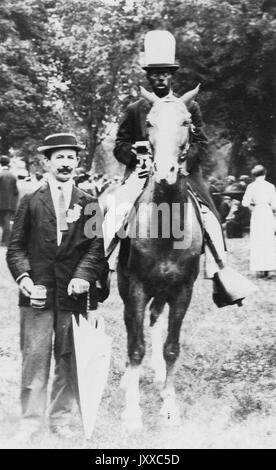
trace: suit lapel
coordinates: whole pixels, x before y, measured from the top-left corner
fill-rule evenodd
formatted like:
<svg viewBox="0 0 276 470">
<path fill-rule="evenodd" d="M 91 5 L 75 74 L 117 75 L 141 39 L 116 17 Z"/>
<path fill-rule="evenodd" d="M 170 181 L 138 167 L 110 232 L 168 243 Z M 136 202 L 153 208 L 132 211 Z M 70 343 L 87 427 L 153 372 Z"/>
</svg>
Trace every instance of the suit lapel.
<svg viewBox="0 0 276 470">
<path fill-rule="evenodd" d="M 84 195 L 83 194 L 79 189 L 74 186 L 73 186 L 72 190 L 71 199 L 69 206 L 69 209 L 73 209 L 75 204 L 77 204 L 81 205 L 82 200 Z"/>
<path fill-rule="evenodd" d="M 52 198 L 50 189 L 49 184 L 45 184 L 47 185 L 41 187 L 40 190 L 40 199 L 43 204 L 47 209 L 47 210 L 54 218 L 56 221 L 56 216 Z"/>
<path fill-rule="evenodd" d="M 146 120 L 146 118 L 151 108 L 151 106 L 149 102 L 143 99 L 140 102 L 140 113 L 139 111 L 140 124 L 142 140 L 147 140 L 147 132 L 145 124 Z"/>
</svg>

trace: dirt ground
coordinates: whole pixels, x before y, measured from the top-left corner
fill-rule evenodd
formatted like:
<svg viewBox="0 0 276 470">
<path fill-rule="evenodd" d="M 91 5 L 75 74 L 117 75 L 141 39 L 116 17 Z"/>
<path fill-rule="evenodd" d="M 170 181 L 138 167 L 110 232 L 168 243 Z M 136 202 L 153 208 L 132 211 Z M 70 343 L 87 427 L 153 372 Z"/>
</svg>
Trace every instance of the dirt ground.
<svg viewBox="0 0 276 470">
<path fill-rule="evenodd" d="M 226 307 L 220 310 L 213 304 L 211 283 L 200 276 L 195 285 L 193 299 L 182 326 L 181 335 L 181 349 L 176 377 L 176 387 L 182 418 L 182 425 L 175 428 L 166 427 L 158 413 L 161 406 L 160 392 L 152 382 L 153 375 L 149 365 L 150 352 L 148 318 L 146 316 L 147 350 L 141 380 L 141 404 L 143 412 L 144 428 L 142 432 L 131 435 L 122 428 L 120 418 L 124 403 L 123 391 L 118 387 L 125 368 L 126 352 L 126 335 L 123 319 L 122 303 L 117 293 L 116 279 L 113 279 L 111 296 L 99 310 L 104 316 L 107 332 L 113 337 L 111 366 L 108 381 L 98 413 L 96 425 L 91 440 L 84 439 L 77 407 L 72 414 L 72 424 L 76 432 L 74 441 L 62 441 L 47 434 L 35 447 L 43 449 L 213 449 L 276 448 L 276 288 L 276 273 L 270 280 L 254 280 L 259 290 L 245 302 L 243 307 Z M 8 271 L 5 260 L 5 248 L 0 248 L 1 277 L 0 288 L 0 448 L 14 448 L 13 436 L 20 418 L 19 389 L 21 360 L 19 348 L 19 328 L 17 298 L 17 288 Z M 248 272 L 249 242 L 247 238 L 228 240 L 229 264 L 252 279 Z"/>
</svg>

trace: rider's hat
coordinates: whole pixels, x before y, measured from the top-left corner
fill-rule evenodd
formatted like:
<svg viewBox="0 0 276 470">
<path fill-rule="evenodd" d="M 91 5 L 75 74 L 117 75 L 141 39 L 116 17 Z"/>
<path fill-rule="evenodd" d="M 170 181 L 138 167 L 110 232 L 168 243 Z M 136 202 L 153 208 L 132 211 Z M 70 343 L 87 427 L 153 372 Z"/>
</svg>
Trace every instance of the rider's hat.
<svg viewBox="0 0 276 470">
<path fill-rule="evenodd" d="M 175 39 L 173 35 L 168 31 L 162 30 L 153 30 L 146 33 L 144 41 L 144 49 L 145 53 L 144 58 L 144 64 L 142 68 L 147 71 L 158 68 L 167 68 L 172 70 L 176 70 L 180 67 L 175 61 Z"/>
</svg>

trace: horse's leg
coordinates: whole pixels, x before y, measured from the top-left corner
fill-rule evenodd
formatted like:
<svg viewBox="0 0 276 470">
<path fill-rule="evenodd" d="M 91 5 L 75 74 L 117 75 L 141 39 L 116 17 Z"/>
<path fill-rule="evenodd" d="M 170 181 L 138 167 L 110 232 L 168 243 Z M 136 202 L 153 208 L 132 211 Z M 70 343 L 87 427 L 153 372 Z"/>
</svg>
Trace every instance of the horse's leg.
<svg viewBox="0 0 276 470">
<path fill-rule="evenodd" d="M 125 395 L 126 405 L 122 415 L 125 425 L 128 430 L 138 430 L 142 428 L 142 422 L 140 406 L 139 380 L 140 374 L 141 364 L 145 354 L 145 346 L 143 326 L 144 326 L 144 316 L 146 305 L 149 299 L 144 290 L 142 283 L 136 280 L 131 280 L 130 285 L 128 299 L 125 303 L 124 317 L 127 331 L 127 337 L 129 364 L 123 377 L 121 385 L 125 390 Z"/>
<path fill-rule="evenodd" d="M 161 300 L 154 299 L 150 307 L 150 321 L 151 331 L 152 347 L 151 366 L 155 374 L 154 379 L 155 384 L 156 383 L 160 382 L 165 384 L 166 376 L 166 365 L 163 354 L 163 339 L 162 335 L 164 330 L 164 315 L 161 315 L 163 311 L 165 302 Z"/>
<path fill-rule="evenodd" d="M 177 425 L 181 424 L 179 409 L 176 400 L 174 384 L 175 366 L 176 361 L 179 355 L 180 348 L 179 341 L 180 332 L 183 319 L 190 303 L 193 289 L 192 285 L 187 285 L 182 291 L 174 300 L 169 302 L 170 307 L 169 311 L 168 334 L 164 346 L 164 356 L 166 363 L 167 373 L 165 386 L 162 392 L 163 404 L 160 413 L 166 420 L 168 424 Z"/>
</svg>

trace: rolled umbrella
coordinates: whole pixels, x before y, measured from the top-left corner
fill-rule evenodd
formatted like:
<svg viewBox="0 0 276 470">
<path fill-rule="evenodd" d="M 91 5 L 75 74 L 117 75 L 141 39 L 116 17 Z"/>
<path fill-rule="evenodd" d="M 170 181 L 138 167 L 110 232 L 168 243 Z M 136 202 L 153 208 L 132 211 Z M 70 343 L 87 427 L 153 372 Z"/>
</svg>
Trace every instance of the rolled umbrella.
<svg viewBox="0 0 276 470">
<path fill-rule="evenodd" d="M 76 368 L 80 408 L 85 437 L 88 439 L 91 437 L 96 421 L 98 410 L 106 384 L 108 375 L 111 353 L 111 346 L 112 338 L 105 333 L 104 321 L 103 317 L 99 317 L 91 324 L 81 315 L 79 315 L 79 325 L 74 315 L 72 315 L 73 334 L 76 363 Z"/>
</svg>

